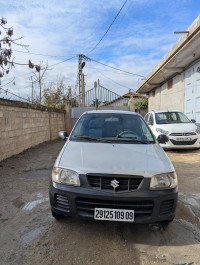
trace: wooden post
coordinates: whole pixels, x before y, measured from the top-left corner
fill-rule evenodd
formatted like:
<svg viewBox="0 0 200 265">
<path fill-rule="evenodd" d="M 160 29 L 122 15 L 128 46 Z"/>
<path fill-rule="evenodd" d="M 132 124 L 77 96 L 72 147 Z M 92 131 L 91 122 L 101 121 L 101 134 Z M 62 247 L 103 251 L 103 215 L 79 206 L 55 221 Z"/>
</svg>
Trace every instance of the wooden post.
<svg viewBox="0 0 200 265">
<path fill-rule="evenodd" d="M 84 79 L 84 74 L 82 74 L 82 107 L 85 107 L 85 92 Z"/>
<path fill-rule="evenodd" d="M 65 129 L 68 135 L 70 134 L 72 128 L 71 127 L 71 103 L 68 97 L 65 99 L 65 112 L 66 110 L 65 115 Z"/>
</svg>

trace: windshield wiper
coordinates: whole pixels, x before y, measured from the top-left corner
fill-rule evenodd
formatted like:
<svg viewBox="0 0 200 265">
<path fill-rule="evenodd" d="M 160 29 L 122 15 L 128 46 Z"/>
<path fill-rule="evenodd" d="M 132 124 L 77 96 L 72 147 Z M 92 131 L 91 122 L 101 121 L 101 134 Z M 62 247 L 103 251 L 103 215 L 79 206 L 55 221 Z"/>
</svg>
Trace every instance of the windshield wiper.
<svg viewBox="0 0 200 265">
<path fill-rule="evenodd" d="M 127 138 L 128 138 L 127 136 L 125 140 L 124 138 L 122 141 L 134 143 L 143 144 L 149 144 L 154 142 L 152 141 L 143 141 L 135 139 L 134 137 L 132 140 L 130 136 L 128 140 Z M 122 138 L 124 137 L 119 137 Z"/>
<path fill-rule="evenodd" d="M 102 139 L 100 138 L 95 138 L 87 136 L 77 135 L 76 135 L 73 137 L 84 139 L 93 141 L 97 141 L 102 142 L 111 143 L 111 141 Z"/>
</svg>

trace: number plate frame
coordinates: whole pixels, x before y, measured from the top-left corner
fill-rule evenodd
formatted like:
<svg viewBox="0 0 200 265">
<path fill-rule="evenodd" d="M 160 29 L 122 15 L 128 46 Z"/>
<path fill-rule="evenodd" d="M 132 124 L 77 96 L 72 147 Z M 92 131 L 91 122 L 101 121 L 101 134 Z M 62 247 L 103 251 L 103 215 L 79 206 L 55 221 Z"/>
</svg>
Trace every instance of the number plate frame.
<svg viewBox="0 0 200 265">
<path fill-rule="evenodd" d="M 194 139 L 187 137 L 183 137 L 185 138 L 176 138 L 176 141 L 192 141 Z"/>
<path fill-rule="evenodd" d="M 117 221 L 128 222 L 134 222 L 134 210 L 117 209 L 103 208 L 95 208 L 94 211 L 94 219 L 97 220 Z"/>
</svg>

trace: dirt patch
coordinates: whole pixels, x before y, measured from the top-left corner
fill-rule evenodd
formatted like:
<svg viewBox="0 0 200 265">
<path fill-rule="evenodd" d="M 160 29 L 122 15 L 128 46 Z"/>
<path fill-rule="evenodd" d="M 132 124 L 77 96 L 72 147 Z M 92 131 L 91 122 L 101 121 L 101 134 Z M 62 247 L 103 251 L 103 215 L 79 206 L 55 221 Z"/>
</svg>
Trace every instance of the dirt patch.
<svg viewBox="0 0 200 265">
<path fill-rule="evenodd" d="M 74 220 L 69 218 L 63 219 L 59 222 L 54 219 L 51 214 L 48 198 L 49 181 L 51 176 L 51 169 L 58 154 L 64 143 L 63 141 L 45 143 L 30 149 L 16 156 L 1 162 L 0 173 L 0 199 L 1 203 L 0 214 L 0 249 L 1 265 L 26 265 L 39 264 L 44 265 L 77 264 L 107 264 L 111 265 L 124 264 L 148 265 L 152 264 L 161 265 L 183 264 L 191 265 L 200 264 L 200 213 L 199 209 L 200 201 L 199 192 L 200 182 L 200 152 L 196 151 L 184 152 L 167 152 L 177 172 L 179 181 L 179 201 L 175 220 L 168 226 L 153 227 L 148 225 L 142 225 L 108 222 L 95 222 L 80 220 Z"/>
</svg>

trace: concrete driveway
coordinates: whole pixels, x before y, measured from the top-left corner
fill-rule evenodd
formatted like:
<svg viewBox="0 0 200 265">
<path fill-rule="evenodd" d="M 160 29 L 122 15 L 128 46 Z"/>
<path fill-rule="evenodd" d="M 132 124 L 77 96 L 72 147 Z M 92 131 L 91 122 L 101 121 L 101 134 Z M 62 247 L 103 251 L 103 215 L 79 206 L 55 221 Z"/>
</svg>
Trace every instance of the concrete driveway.
<svg viewBox="0 0 200 265">
<path fill-rule="evenodd" d="M 142 225 L 107 222 L 91 222 L 80 220 L 64 219 L 58 222 L 51 215 L 48 198 L 49 181 L 53 164 L 64 143 L 61 140 L 42 144 L 25 152 L 0 163 L 0 265 L 28 265 L 83 264 L 107 264 L 111 265 L 122 264 L 162 264 L 169 265 L 176 264 L 189 265 L 200 264 L 200 151 L 179 151 L 167 152 L 177 171 L 179 182 L 179 201 L 175 220 L 167 227 L 155 228 L 148 225 Z"/>
</svg>

